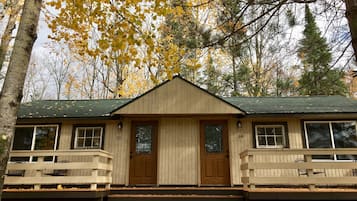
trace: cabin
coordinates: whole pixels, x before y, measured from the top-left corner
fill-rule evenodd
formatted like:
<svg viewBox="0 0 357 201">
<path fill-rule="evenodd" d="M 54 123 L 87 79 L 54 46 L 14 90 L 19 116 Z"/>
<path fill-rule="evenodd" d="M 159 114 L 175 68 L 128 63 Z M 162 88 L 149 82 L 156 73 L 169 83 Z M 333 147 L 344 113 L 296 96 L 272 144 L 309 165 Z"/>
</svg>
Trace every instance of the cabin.
<svg viewBox="0 0 357 201">
<path fill-rule="evenodd" d="M 341 96 L 299 97 L 218 97 L 180 77 L 176 76 L 134 99 L 90 100 L 42 100 L 22 104 L 18 113 L 18 118 L 5 180 L 3 200 L 28 200 L 65 198 L 71 200 L 178 200 L 286 200 L 290 199 L 309 200 L 353 200 L 357 195 L 357 105 L 357 101 Z"/>
</svg>

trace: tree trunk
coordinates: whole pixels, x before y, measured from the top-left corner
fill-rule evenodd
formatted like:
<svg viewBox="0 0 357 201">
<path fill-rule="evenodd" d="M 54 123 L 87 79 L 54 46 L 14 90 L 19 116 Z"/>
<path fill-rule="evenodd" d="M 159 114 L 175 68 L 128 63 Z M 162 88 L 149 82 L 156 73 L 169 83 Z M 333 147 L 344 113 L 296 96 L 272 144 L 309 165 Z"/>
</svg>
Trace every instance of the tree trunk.
<svg viewBox="0 0 357 201">
<path fill-rule="evenodd" d="M 4 177 L 9 157 L 11 142 L 14 135 L 14 127 L 16 123 L 17 113 L 22 96 L 22 92 L 33 45 L 37 37 L 36 31 L 41 8 L 42 0 L 25 0 L 21 19 L 12 54 L 10 60 L 9 67 L 4 82 L 0 98 L 0 172 L 1 177 L 0 182 L 0 198 L 1 200 Z"/>
<path fill-rule="evenodd" d="M 346 7 L 346 16 L 348 20 L 349 24 L 350 31 L 352 40 L 352 44 L 354 51 L 355 59 L 357 62 L 357 0 L 347 0 L 345 1 Z"/>
<path fill-rule="evenodd" d="M 7 25 L 4 31 L 3 35 L 1 39 L 0 52 L 0 70 L 2 69 L 6 56 L 7 53 L 9 49 L 9 45 L 12 38 L 12 33 L 13 31 L 16 27 L 16 20 L 19 13 L 21 9 L 21 5 L 20 5 L 19 1 L 13 1 L 15 2 L 11 2 L 11 11 L 9 17 L 9 21 L 8 19 Z"/>
</svg>

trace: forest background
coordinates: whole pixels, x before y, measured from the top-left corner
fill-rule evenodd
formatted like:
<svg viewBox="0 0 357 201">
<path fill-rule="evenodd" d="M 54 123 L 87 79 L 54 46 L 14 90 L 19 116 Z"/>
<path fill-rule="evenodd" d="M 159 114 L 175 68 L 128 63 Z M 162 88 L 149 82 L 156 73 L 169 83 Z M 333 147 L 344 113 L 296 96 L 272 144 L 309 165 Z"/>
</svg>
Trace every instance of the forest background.
<svg viewBox="0 0 357 201">
<path fill-rule="evenodd" d="M 150 88 L 178 74 L 213 93 L 222 96 L 280 96 L 311 95 L 349 95 L 348 86 L 356 75 L 354 70 L 357 56 L 357 0 L 230 0 L 93 0 L 0 0 L 0 19 L 4 26 L 0 46 L 0 67 L 2 86 L 0 97 L 0 199 L 2 192 L 3 183 L 20 102 L 41 99 L 85 99 L 135 97 Z M 38 38 L 37 34 L 39 17 L 42 23 L 39 40 L 32 53 L 34 43 Z M 47 37 L 48 41 L 40 40 Z"/>
<path fill-rule="evenodd" d="M 165 80 L 169 79 L 178 74 L 213 93 L 220 96 L 286 96 L 309 95 L 331 95 L 336 94 L 350 96 L 349 89 L 355 65 L 344 1 L 274 1 L 208 0 L 172 0 L 168 2 L 134 1 L 125 1 L 121 2 L 92 0 L 88 1 L 49 1 L 42 8 L 38 38 L 34 46 L 30 64 L 25 83 L 23 101 L 43 99 L 101 99 L 137 96 Z M 9 20 L 9 15 L 5 14 L 2 21 L 4 30 Z M 0 71 L 5 75 L 7 62 Z M 10 58 L 11 46 L 4 61 Z M 12 35 L 16 36 L 16 29 L 12 29 Z M 20 16 L 21 8 L 16 14 Z"/>
</svg>

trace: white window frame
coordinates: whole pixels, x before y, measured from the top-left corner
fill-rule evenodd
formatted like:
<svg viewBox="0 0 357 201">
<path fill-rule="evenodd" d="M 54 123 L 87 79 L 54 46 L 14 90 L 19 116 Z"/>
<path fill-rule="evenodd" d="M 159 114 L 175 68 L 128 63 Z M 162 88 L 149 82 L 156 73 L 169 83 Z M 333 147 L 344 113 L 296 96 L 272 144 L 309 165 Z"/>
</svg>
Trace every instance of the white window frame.
<svg viewBox="0 0 357 201">
<path fill-rule="evenodd" d="M 36 132 L 38 127 L 56 127 L 56 132 L 54 144 L 53 151 L 55 151 L 57 150 L 58 137 L 59 133 L 59 125 L 57 124 L 49 124 L 43 125 L 40 124 L 36 125 L 16 125 L 15 128 L 28 128 L 33 127 L 32 140 L 31 145 L 31 149 L 29 150 L 24 150 L 27 151 L 36 151 L 35 148 L 36 136 Z M 14 138 L 12 140 L 11 147 L 11 151 L 21 151 L 19 150 L 13 150 L 13 146 Z M 30 156 L 29 161 L 30 162 L 32 162 L 33 156 Z M 52 161 L 45 161 L 48 162 L 53 162 L 55 158 L 54 156 Z M 53 150 L 50 150 L 48 151 L 52 151 Z M 34 162 L 36 162 L 35 160 Z"/>
<path fill-rule="evenodd" d="M 331 144 L 332 145 L 331 149 L 335 149 L 335 142 L 332 129 L 332 123 L 355 123 L 356 131 L 356 137 L 357 135 L 357 121 L 355 120 L 339 120 L 333 121 L 334 120 L 330 121 L 304 121 L 304 128 L 305 144 L 307 149 L 310 149 L 309 144 L 307 132 L 307 129 L 306 124 L 309 123 L 328 123 L 329 125 L 330 137 L 331 141 L 332 139 Z M 350 161 L 348 160 L 338 160 L 336 154 L 334 154 L 333 157 L 334 158 L 330 160 L 328 159 L 315 159 L 313 160 L 324 161 L 329 161 L 333 160 L 337 161 Z"/>
<path fill-rule="evenodd" d="M 104 127 L 102 126 L 79 126 L 75 127 L 75 134 L 74 145 L 74 149 L 102 149 L 102 145 L 103 137 Z M 100 131 L 100 137 L 99 147 L 93 147 L 93 137 L 95 136 L 92 136 L 92 143 L 91 147 L 85 146 L 85 141 L 86 137 L 84 137 L 84 146 L 82 147 L 78 147 L 78 131 L 79 129 L 83 129 L 87 130 L 92 129 L 94 131 L 94 129 L 98 129 L 99 127 Z M 92 133 L 94 134 L 94 132 Z"/>
<path fill-rule="evenodd" d="M 259 148 L 284 148 L 286 145 L 286 135 L 285 130 L 286 128 L 284 124 L 257 124 L 253 127 L 255 127 L 255 131 L 256 147 Z M 274 136 L 275 144 L 276 145 L 260 145 L 259 143 L 258 136 L 258 128 L 276 128 L 279 127 L 282 129 L 282 145 L 277 145 L 276 143 L 276 139 L 275 134 L 271 136 Z"/>
</svg>

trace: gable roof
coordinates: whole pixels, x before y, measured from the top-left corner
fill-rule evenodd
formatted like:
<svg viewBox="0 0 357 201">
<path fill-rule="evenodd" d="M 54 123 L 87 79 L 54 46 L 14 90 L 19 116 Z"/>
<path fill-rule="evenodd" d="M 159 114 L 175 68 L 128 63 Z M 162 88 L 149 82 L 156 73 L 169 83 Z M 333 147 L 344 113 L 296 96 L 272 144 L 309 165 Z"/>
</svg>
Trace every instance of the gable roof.
<svg viewBox="0 0 357 201">
<path fill-rule="evenodd" d="M 340 96 L 312 96 L 310 97 L 307 96 L 303 97 L 235 97 L 223 98 L 227 101 L 238 107 L 242 108 L 248 115 L 251 114 L 309 114 L 338 113 L 357 113 L 357 101 L 346 97 Z"/>
<path fill-rule="evenodd" d="M 113 114 L 244 114 L 244 111 L 237 106 L 233 105 L 221 98 L 216 96 L 184 79 L 176 75 L 172 80 L 163 83 L 149 91 L 127 103 L 119 107 L 113 111 Z"/>
<path fill-rule="evenodd" d="M 166 104 L 166 109 L 171 106 L 174 110 L 170 112 L 177 112 L 178 109 L 183 110 L 190 110 L 190 104 L 184 104 L 187 102 L 195 105 L 199 110 L 209 107 L 219 109 L 217 110 L 211 109 L 209 114 L 232 114 L 255 115 L 284 114 L 357 114 L 357 100 L 355 100 L 341 96 L 294 97 L 232 97 L 222 98 L 211 94 L 205 90 L 180 77 L 175 77 L 174 80 L 167 81 L 136 98 L 132 99 L 113 99 L 91 100 L 49 100 L 35 101 L 27 103 L 22 103 L 18 112 L 18 118 L 22 119 L 31 118 L 111 118 L 113 114 L 125 114 L 126 110 L 133 109 L 140 110 L 143 108 L 135 108 L 135 104 L 140 102 L 147 104 L 151 112 L 157 110 L 160 104 Z M 170 101 L 158 103 L 145 101 L 144 99 L 159 100 L 164 96 L 174 96 L 180 92 L 184 93 L 179 98 Z M 160 110 L 161 114 L 171 114 Z M 190 99 L 197 102 L 186 101 Z M 181 104 L 180 109 L 176 104 Z M 174 81 L 179 79 L 179 82 Z"/>
<path fill-rule="evenodd" d="M 101 100 L 43 100 L 35 101 L 27 103 L 22 103 L 17 114 L 18 118 L 83 118 L 106 117 L 111 117 L 111 111 L 115 108 L 126 103 L 132 99 L 103 99 Z"/>
</svg>

